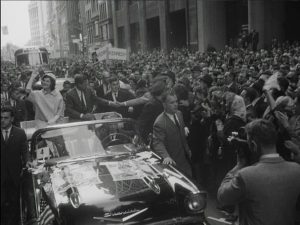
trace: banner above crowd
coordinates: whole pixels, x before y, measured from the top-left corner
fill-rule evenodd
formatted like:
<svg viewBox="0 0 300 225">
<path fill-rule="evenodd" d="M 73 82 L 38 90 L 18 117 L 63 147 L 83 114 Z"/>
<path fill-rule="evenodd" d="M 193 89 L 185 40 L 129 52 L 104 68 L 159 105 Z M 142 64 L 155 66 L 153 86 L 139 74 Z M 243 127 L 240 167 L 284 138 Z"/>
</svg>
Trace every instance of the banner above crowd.
<svg viewBox="0 0 300 225">
<path fill-rule="evenodd" d="M 128 54 L 127 49 L 115 48 L 111 47 L 111 45 L 107 45 L 103 47 L 96 50 L 97 57 L 99 61 L 108 60 L 128 60 Z"/>
</svg>

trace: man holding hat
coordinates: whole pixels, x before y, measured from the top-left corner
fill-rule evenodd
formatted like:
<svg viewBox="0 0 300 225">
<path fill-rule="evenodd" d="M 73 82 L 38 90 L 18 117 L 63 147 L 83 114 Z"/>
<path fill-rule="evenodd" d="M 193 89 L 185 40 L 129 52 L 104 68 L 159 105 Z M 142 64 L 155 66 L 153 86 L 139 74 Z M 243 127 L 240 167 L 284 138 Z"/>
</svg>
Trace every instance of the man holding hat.
<svg viewBox="0 0 300 225">
<path fill-rule="evenodd" d="M 56 78 L 53 73 L 47 73 L 43 75 L 41 82 L 42 90 L 34 91 L 32 89 L 33 82 L 34 82 L 39 74 L 37 71 L 33 71 L 29 81 L 26 88 L 26 92 L 28 93 L 27 100 L 33 103 L 35 110 L 35 120 L 44 122 L 48 124 L 53 124 L 57 123 L 62 122 L 64 115 L 64 109 L 65 107 L 63 99 L 59 91 L 55 90 Z"/>
</svg>

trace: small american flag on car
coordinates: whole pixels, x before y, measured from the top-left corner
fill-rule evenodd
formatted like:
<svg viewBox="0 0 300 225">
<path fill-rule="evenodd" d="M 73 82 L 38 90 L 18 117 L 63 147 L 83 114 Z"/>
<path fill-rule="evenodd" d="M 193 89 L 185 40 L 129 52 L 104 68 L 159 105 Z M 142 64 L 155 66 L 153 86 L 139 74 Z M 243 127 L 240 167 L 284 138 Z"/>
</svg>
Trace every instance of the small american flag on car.
<svg viewBox="0 0 300 225">
<path fill-rule="evenodd" d="M 53 222 L 55 218 L 55 216 L 49 204 L 43 199 L 41 199 L 40 202 L 40 214 L 38 222 L 38 225 L 52 225 Z"/>
</svg>

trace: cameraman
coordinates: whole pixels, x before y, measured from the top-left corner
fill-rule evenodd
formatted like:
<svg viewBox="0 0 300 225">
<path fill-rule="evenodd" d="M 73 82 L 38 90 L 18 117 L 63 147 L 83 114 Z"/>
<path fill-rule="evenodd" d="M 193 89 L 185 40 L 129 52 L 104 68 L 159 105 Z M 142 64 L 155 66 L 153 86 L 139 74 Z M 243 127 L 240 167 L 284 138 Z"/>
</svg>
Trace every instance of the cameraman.
<svg viewBox="0 0 300 225">
<path fill-rule="evenodd" d="M 287 162 L 276 153 L 276 131 L 274 125 L 269 121 L 261 119 L 257 119 L 246 125 L 246 131 L 248 143 L 252 157 L 259 159 L 257 163 L 250 166 L 246 166 L 246 161 L 238 155 L 238 160 L 237 164 L 232 170 L 228 172 L 221 184 L 218 191 L 218 200 L 225 205 L 229 205 L 238 204 L 239 208 L 239 224 L 242 225 L 250 224 L 254 225 L 258 224 L 281 225 L 295 225 L 296 205 L 299 206 L 300 184 L 300 165 L 292 162 Z"/>
</svg>

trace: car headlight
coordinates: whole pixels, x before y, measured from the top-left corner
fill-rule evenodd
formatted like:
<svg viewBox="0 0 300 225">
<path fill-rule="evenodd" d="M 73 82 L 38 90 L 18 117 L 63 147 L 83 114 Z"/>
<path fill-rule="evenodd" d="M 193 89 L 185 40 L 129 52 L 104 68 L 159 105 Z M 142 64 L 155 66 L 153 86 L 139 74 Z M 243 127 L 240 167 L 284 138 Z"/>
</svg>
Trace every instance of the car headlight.
<svg viewBox="0 0 300 225">
<path fill-rule="evenodd" d="M 206 206 L 206 193 L 202 193 L 192 194 L 192 193 L 185 197 L 184 202 L 185 208 L 186 208 L 188 212 L 193 213 L 198 213 L 202 211 L 203 211 Z"/>
</svg>

